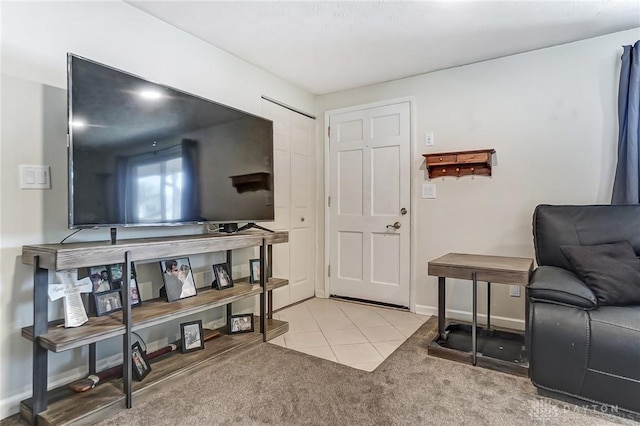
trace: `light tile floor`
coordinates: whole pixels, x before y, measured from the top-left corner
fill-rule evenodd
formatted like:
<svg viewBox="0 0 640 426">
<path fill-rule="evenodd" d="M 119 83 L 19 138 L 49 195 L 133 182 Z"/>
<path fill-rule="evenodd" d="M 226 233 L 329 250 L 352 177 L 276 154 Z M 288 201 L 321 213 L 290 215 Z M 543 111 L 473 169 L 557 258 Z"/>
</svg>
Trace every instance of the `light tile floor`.
<svg viewBox="0 0 640 426">
<path fill-rule="evenodd" d="M 334 299 L 324 299 L 314 298 L 274 314 L 274 318 L 289 322 L 289 331 L 283 335 L 271 340 L 270 343 L 366 371 L 372 371 L 426 321 L 429 317 L 392 309 L 347 302 Z"/>
</svg>

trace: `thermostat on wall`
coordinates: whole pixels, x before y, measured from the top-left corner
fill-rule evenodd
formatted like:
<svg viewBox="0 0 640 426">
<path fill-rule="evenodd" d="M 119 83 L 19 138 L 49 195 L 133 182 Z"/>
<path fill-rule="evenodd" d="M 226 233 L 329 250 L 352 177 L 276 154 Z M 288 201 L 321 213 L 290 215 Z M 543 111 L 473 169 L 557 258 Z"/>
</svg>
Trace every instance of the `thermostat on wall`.
<svg viewBox="0 0 640 426">
<path fill-rule="evenodd" d="M 431 183 L 423 183 L 422 186 L 422 198 L 425 199 L 435 199 L 436 197 L 436 185 Z"/>
</svg>

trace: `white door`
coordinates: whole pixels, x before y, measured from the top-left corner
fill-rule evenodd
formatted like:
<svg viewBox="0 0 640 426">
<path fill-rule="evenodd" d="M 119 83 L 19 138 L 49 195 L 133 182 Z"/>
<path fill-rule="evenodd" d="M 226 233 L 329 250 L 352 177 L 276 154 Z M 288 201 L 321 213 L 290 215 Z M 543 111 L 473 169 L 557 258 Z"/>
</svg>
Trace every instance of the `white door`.
<svg viewBox="0 0 640 426">
<path fill-rule="evenodd" d="M 315 120 L 294 112 L 290 112 L 291 126 L 291 199 L 289 241 L 290 239 L 290 270 L 289 281 L 290 303 L 294 303 L 314 296 L 315 292 L 314 268 L 315 258 L 315 210 L 312 204 L 315 197 L 315 143 Z"/>
<path fill-rule="evenodd" d="M 410 294 L 410 167 L 410 106 L 408 102 L 396 104 L 331 115 L 329 119 L 330 131 L 329 153 L 330 169 L 329 246 L 330 254 L 330 290 L 332 295 L 343 296 L 409 307 Z"/>
<path fill-rule="evenodd" d="M 272 276 L 280 278 L 287 278 L 290 285 L 274 290 L 273 295 L 273 308 L 278 309 L 301 300 L 314 296 L 315 290 L 314 268 L 315 256 L 315 212 L 312 207 L 315 191 L 315 120 L 266 100 L 262 100 L 263 116 L 274 122 L 274 193 L 275 222 L 269 225 L 271 229 L 289 231 L 289 243 L 273 245 Z"/>
</svg>

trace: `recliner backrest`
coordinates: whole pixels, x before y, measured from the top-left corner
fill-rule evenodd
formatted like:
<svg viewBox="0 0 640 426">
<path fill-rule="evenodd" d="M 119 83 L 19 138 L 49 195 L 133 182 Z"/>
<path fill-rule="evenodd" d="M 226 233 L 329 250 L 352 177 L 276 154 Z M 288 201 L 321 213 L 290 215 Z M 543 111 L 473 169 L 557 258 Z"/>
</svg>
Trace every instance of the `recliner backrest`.
<svg viewBox="0 0 640 426">
<path fill-rule="evenodd" d="M 592 245 L 610 243 L 626 240 L 632 244 L 637 255 L 640 253 L 640 205 L 539 205 L 535 209 L 533 217 L 533 231 L 536 260 L 539 266 L 554 266 L 572 270 L 570 264 L 560 249 L 561 245 Z"/>
</svg>

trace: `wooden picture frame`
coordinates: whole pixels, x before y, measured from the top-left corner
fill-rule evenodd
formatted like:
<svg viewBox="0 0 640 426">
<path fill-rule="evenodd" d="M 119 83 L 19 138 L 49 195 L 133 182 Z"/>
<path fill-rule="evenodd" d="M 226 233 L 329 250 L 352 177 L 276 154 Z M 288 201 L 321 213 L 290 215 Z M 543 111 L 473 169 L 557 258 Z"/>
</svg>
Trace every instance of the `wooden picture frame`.
<svg viewBox="0 0 640 426">
<path fill-rule="evenodd" d="M 228 330 L 229 334 L 248 333 L 254 331 L 254 317 L 253 312 L 249 314 L 242 314 L 232 315 L 229 317 L 229 321 Z"/>
<path fill-rule="evenodd" d="M 204 335 L 203 331 L 202 320 L 198 320 L 180 324 L 181 330 L 181 353 L 187 353 L 204 349 Z"/>
<path fill-rule="evenodd" d="M 147 358 L 139 342 L 137 342 L 132 345 L 132 371 L 134 376 L 137 381 L 141 381 L 148 375 L 151 370 L 151 367 Z"/>
<path fill-rule="evenodd" d="M 106 315 L 110 313 L 122 310 L 122 299 L 121 290 L 117 289 L 115 290 L 111 290 L 98 293 L 93 293 L 96 312 L 97 316 L 101 316 Z"/>
<path fill-rule="evenodd" d="M 179 300 L 197 295 L 197 291 L 189 259 L 189 257 L 184 258 L 170 259 L 162 261 L 160 263 L 164 285 L 163 289 L 168 302 Z"/>
<path fill-rule="evenodd" d="M 228 288 L 232 288 L 234 285 L 228 263 L 212 264 L 215 280 L 214 284 L 216 289 L 220 290 Z"/>
</svg>

